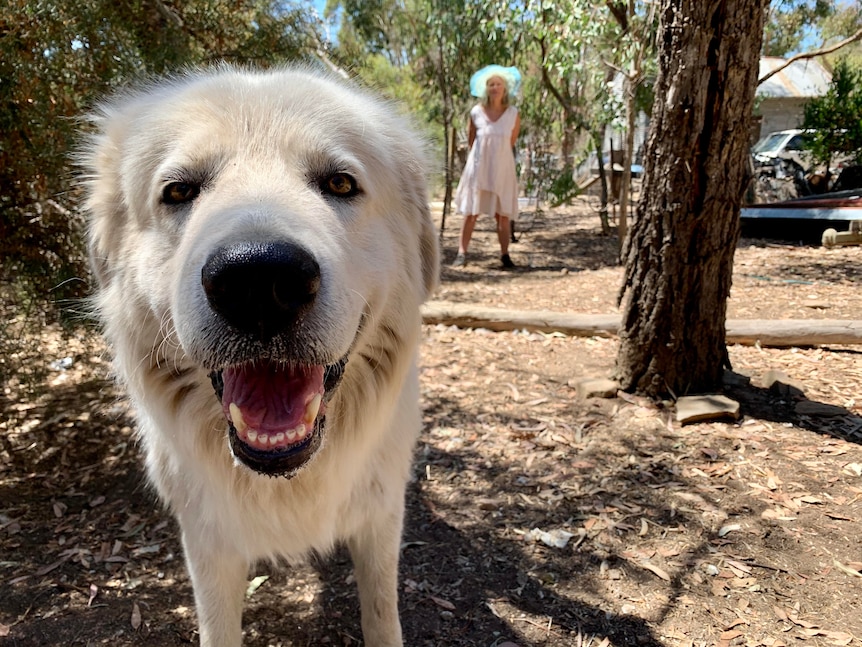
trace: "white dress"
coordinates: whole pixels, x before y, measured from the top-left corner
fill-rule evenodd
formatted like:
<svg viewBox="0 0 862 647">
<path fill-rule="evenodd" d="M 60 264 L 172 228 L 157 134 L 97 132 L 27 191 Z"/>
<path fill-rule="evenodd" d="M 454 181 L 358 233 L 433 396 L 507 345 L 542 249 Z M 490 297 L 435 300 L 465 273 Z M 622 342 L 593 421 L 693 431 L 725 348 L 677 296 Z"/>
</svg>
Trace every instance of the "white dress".
<svg viewBox="0 0 862 647">
<path fill-rule="evenodd" d="M 496 121 L 491 121 L 480 104 L 471 109 L 470 115 L 476 130 L 476 136 L 470 151 L 455 194 L 456 211 L 463 215 L 494 214 L 515 218 L 518 212 L 518 192 L 516 171 L 511 136 L 518 114 L 516 107 L 509 106 Z"/>
</svg>

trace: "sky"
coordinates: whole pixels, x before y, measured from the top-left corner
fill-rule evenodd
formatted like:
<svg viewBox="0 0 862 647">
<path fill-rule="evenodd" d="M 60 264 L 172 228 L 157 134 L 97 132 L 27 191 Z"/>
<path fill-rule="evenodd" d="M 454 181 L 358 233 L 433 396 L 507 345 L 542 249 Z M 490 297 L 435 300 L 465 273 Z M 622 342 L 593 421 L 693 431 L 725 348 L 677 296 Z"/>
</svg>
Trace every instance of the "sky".
<svg viewBox="0 0 862 647">
<path fill-rule="evenodd" d="M 324 11 L 326 4 L 326 0 L 310 0 L 310 4 L 314 7 L 321 19 L 323 19 Z M 333 42 L 337 39 L 337 27 L 327 24 L 327 31 L 326 35 L 329 40 Z"/>
</svg>

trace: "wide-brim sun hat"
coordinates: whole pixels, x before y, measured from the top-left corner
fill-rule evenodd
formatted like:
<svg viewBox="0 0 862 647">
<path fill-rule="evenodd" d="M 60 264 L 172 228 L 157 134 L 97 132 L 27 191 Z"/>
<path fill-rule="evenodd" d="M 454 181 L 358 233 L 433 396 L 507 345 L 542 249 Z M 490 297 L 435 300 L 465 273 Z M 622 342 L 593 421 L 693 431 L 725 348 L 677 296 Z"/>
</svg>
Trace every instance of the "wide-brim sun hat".
<svg viewBox="0 0 862 647">
<path fill-rule="evenodd" d="M 503 79 L 506 83 L 508 91 L 510 97 L 515 97 L 519 90 L 521 79 L 521 75 L 519 71 L 516 67 L 505 67 L 498 65 L 488 65 L 473 74 L 470 80 L 470 91 L 472 96 L 477 97 L 484 97 L 486 89 L 486 84 L 489 78 L 497 76 Z"/>
</svg>

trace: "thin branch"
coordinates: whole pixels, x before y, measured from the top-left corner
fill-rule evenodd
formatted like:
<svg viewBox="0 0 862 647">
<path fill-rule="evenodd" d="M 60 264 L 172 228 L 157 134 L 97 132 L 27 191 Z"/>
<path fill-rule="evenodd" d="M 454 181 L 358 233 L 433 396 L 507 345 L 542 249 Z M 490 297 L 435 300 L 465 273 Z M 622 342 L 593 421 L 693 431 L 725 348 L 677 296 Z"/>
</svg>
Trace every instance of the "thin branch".
<svg viewBox="0 0 862 647">
<path fill-rule="evenodd" d="M 627 33 L 629 29 L 628 19 L 628 15 L 626 11 L 626 5 L 623 3 L 617 3 L 610 0 L 606 0 L 606 5 L 622 29 L 623 33 Z"/>
<path fill-rule="evenodd" d="M 763 83 L 773 76 L 784 70 L 798 60 L 808 59 L 826 55 L 838 50 L 847 45 L 862 39 L 862 27 L 856 33 L 846 39 L 828 47 L 821 48 L 811 52 L 806 52 L 798 54 L 790 58 L 782 65 L 768 73 L 758 80 L 758 85 Z"/>
<path fill-rule="evenodd" d="M 330 58 L 326 51 L 326 44 L 320 38 L 320 34 L 315 30 L 310 30 L 307 34 L 311 43 L 311 47 L 318 58 L 329 70 L 345 79 L 349 79 L 350 75 L 347 71 Z"/>
<path fill-rule="evenodd" d="M 561 90 L 555 86 L 549 75 L 548 69 L 545 63 L 547 52 L 545 39 L 543 37 L 539 39 L 542 57 L 540 68 L 544 85 L 548 89 L 558 102 L 564 111 L 566 118 L 577 126 L 589 130 L 588 125 L 580 114 L 577 113 L 573 108 L 570 100 L 563 96 Z"/>
<path fill-rule="evenodd" d="M 567 114 L 571 112 L 568 101 L 563 97 L 560 91 L 553 83 L 548 72 L 546 64 L 547 50 L 544 36 L 539 39 L 542 61 L 540 67 L 544 84 L 554 96 Z"/>
</svg>

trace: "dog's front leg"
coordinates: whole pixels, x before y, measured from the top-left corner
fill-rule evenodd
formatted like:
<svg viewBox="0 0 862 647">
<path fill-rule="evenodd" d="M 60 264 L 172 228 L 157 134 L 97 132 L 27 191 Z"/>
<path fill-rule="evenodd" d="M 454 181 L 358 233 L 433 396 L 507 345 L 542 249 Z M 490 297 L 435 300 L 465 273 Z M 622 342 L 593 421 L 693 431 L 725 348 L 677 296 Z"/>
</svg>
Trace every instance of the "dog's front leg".
<svg viewBox="0 0 862 647">
<path fill-rule="evenodd" d="M 198 529 L 190 530 L 183 529 L 183 542 L 187 565 L 193 585 L 199 628 L 201 647 L 240 647 L 241 641 L 242 605 L 249 564 L 238 552 L 223 545 L 221 539 Z"/>
<path fill-rule="evenodd" d="M 398 608 L 398 566 L 403 518 L 403 508 L 396 510 L 381 510 L 364 525 L 348 542 L 354 566 L 360 601 L 362 630 L 365 644 L 369 647 L 402 647 L 403 643 Z"/>
</svg>

